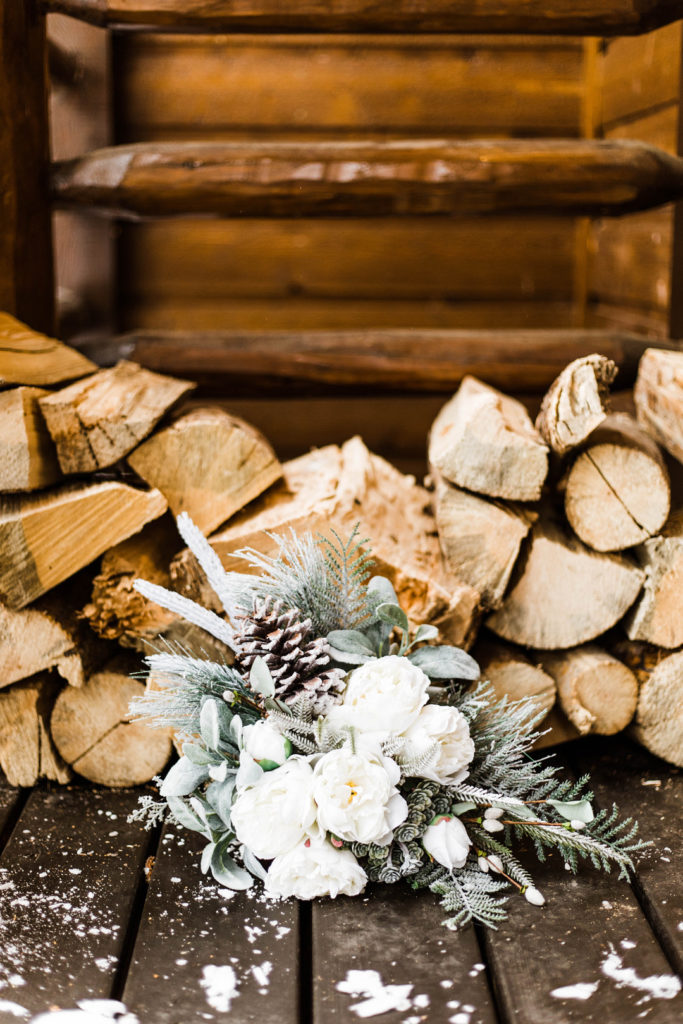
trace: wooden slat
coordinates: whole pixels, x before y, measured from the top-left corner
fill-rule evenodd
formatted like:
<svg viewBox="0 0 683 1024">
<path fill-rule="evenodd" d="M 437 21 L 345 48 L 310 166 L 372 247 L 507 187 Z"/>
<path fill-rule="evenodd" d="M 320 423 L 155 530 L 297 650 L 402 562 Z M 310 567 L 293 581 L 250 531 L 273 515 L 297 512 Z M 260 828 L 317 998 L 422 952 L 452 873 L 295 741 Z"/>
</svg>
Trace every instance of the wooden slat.
<svg viewBox="0 0 683 1024">
<path fill-rule="evenodd" d="M 680 811 L 683 800 L 683 771 L 669 765 L 621 737 L 608 738 L 603 742 L 587 741 L 570 752 L 578 770 L 591 773 L 591 785 L 599 805 L 608 807 L 616 802 L 622 813 L 639 820 L 641 837 L 654 843 L 653 849 L 639 860 L 635 886 L 647 915 L 674 968 L 683 974 L 683 931 L 680 926 L 683 916 L 683 892 L 679 883 L 683 873 L 683 822 Z M 626 771 L 629 782 L 624 785 Z"/>
<path fill-rule="evenodd" d="M 315 902 L 312 909 L 313 1024 L 345 1022 L 364 1016 L 362 1009 L 351 1010 L 365 1000 L 338 989 L 348 980 L 348 971 L 376 971 L 384 985 L 413 986 L 407 995 L 410 1005 L 380 1018 L 392 1022 L 402 1019 L 467 1022 L 471 1024 L 495 1024 L 496 1016 L 492 1004 L 479 946 L 473 928 L 454 934 L 441 926 L 446 914 L 431 893 L 412 893 L 406 885 L 398 884 L 391 887 L 377 886 L 367 898 L 355 900 L 340 897 L 334 901 Z"/>
<path fill-rule="evenodd" d="M 333 216 L 442 215 L 522 211 L 614 215 L 659 205 L 683 196 L 683 161 L 648 145 L 630 141 L 558 140 L 442 141 L 403 140 L 390 142 L 232 143 L 197 143 L 139 144 L 100 150 L 56 165 L 53 181 L 55 199 L 62 205 L 91 206 L 129 217 L 209 214 L 234 217 L 285 216 Z"/>
<path fill-rule="evenodd" d="M 34 5 L 0 0 L 0 310 L 13 314 L 37 330 L 52 333 L 54 329 L 54 308 L 50 211 L 47 190 L 49 149 L 47 123 L 47 56 L 44 18 L 36 14 Z"/>
<path fill-rule="evenodd" d="M 533 869 L 537 885 L 547 900 L 543 909 L 528 905 L 521 896 L 509 904 L 510 917 L 497 931 L 485 930 L 485 947 L 503 1021 L 530 1024 L 566 1024 L 571 1021 L 636 1022 L 643 1011 L 651 1024 L 678 1024 L 683 999 L 647 998 L 648 993 L 608 975 L 612 967 L 633 971 L 638 980 L 671 974 L 671 968 L 653 934 L 628 883 L 585 866 L 574 881 L 556 856 L 545 867 Z M 579 997 L 574 986 L 595 986 Z"/>
<path fill-rule="evenodd" d="M 142 828 L 125 820 L 137 803 L 137 792 L 75 788 L 33 792 L 0 859 L 3 908 L 0 953 L 1 999 L 34 1014 L 52 1007 L 71 1007 L 80 999 L 108 997 L 124 947 L 128 923 L 133 909 L 150 840 Z M 17 1021 L 17 1015 L 0 1002 L 0 1022 Z"/>
<path fill-rule="evenodd" d="M 495 32 L 621 35 L 647 31 L 680 17 L 680 6 L 676 0 L 585 0 L 580 5 L 574 0 L 556 0 L 551 4 L 538 0 L 480 0 L 475 4 L 468 0 L 382 0 L 370 4 L 362 0 L 240 0 L 74 0 L 45 0 L 48 9 L 60 11 L 104 25 L 154 26 L 178 30 L 190 28 L 222 31 L 332 31 Z"/>
<path fill-rule="evenodd" d="M 571 137 L 579 134 L 579 109 L 582 92 L 582 52 L 576 40 L 534 38 L 422 36 L 403 37 L 383 36 L 178 36 L 125 33 L 116 44 L 117 130 L 119 142 L 194 140 L 226 141 L 259 137 L 273 130 L 279 139 L 400 135 L 461 137 L 510 135 Z"/>
<path fill-rule="evenodd" d="M 670 300 L 671 288 L 670 276 L 673 216 L 670 207 L 613 222 L 599 221 L 593 226 L 591 244 L 591 298 L 613 304 L 666 312 Z"/>
<path fill-rule="evenodd" d="M 293 390 L 317 393 L 321 387 L 428 392 L 452 392 L 468 372 L 497 387 L 528 392 L 544 392 L 570 360 L 595 352 L 611 357 L 620 368 L 619 384 L 624 387 L 633 382 L 639 359 L 650 341 L 634 335 L 582 330 L 514 331 L 397 331 L 316 332 L 234 332 L 218 333 L 137 331 L 112 340 L 105 353 L 108 363 L 124 358 L 164 373 L 188 377 L 223 394 L 263 393 L 266 389 L 291 394 Z"/>
<path fill-rule="evenodd" d="M 683 26 L 679 22 L 641 39 L 618 39 L 610 42 L 601 62 L 602 94 L 602 123 L 607 126 L 623 120 L 628 120 L 679 98 L 681 43 Z"/>
<path fill-rule="evenodd" d="M 129 1009 L 147 1024 L 167 1024 L 172 1021 L 194 1024 L 210 1019 L 241 1021 L 258 1021 L 262 1024 L 294 1024 L 299 1018 L 299 955 L 298 905 L 293 901 L 278 903 L 264 899 L 261 889 L 235 895 L 201 876 L 199 858 L 202 842 L 194 833 L 183 832 L 179 835 L 166 826 L 155 862 L 132 961 L 122 998 Z M 221 1005 L 217 993 L 221 969 L 234 972 L 237 993 L 231 1006 Z M 213 978 L 215 989 L 212 997 L 209 985 Z"/>
</svg>

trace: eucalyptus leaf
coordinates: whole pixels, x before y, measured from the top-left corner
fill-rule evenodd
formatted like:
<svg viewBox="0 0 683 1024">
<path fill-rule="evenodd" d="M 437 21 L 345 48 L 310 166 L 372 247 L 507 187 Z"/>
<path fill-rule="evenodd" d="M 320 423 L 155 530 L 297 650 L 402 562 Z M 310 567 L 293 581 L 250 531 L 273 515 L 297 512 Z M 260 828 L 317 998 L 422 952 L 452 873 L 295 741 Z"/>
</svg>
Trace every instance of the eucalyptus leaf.
<svg viewBox="0 0 683 1024">
<path fill-rule="evenodd" d="M 229 776 L 222 782 L 216 782 L 211 784 L 206 791 L 206 797 L 208 802 L 222 821 L 226 828 L 231 828 L 231 810 L 235 789 L 235 774 Z"/>
<path fill-rule="evenodd" d="M 367 588 L 368 596 L 378 604 L 387 603 L 394 605 L 398 605 L 399 603 L 397 595 L 393 586 L 388 578 L 381 576 L 375 576 L 370 579 Z"/>
<path fill-rule="evenodd" d="M 210 866 L 214 879 L 221 885 L 233 890 L 245 890 L 251 887 L 253 883 L 252 875 L 244 869 L 238 866 L 228 851 L 228 842 L 219 842 L 213 851 Z"/>
<path fill-rule="evenodd" d="M 422 669 L 429 678 L 447 680 L 477 680 L 480 676 L 480 669 L 477 663 L 470 655 L 458 648 L 447 646 L 426 646 L 411 652 L 408 656 L 411 663 Z"/>
<path fill-rule="evenodd" d="M 548 798 L 547 803 L 554 807 L 561 816 L 567 820 L 577 820 L 586 824 L 590 822 L 594 819 L 594 813 L 590 801 L 586 800 L 562 801 Z"/>
<path fill-rule="evenodd" d="M 435 639 L 439 636 L 439 632 L 438 628 L 430 624 L 423 624 L 418 627 L 414 637 L 413 643 L 417 643 L 424 642 Z"/>
<path fill-rule="evenodd" d="M 207 830 L 203 822 L 188 806 L 184 800 L 179 797 L 167 797 L 167 803 L 170 811 L 174 819 L 185 828 L 206 834 Z"/>
<path fill-rule="evenodd" d="M 262 777 L 264 773 L 260 766 L 247 751 L 242 750 L 240 757 L 240 764 L 236 778 L 236 784 L 239 789 L 256 784 Z"/>
<path fill-rule="evenodd" d="M 161 796 L 165 798 L 187 796 L 194 792 L 208 777 L 208 768 L 204 765 L 197 765 L 183 755 L 172 767 L 164 778 L 159 790 Z"/>
<path fill-rule="evenodd" d="M 454 803 L 451 807 L 451 812 L 456 815 L 460 815 L 471 810 L 475 810 L 477 806 L 474 802 L 468 801 L 464 801 L 462 802 Z"/>
<path fill-rule="evenodd" d="M 200 866 L 202 874 L 206 874 L 209 870 L 211 866 L 211 861 L 216 845 L 215 843 L 211 842 L 202 849 Z"/>
<path fill-rule="evenodd" d="M 266 663 L 262 657 L 259 656 L 255 658 L 250 671 L 249 681 L 252 689 L 266 698 L 275 696 L 275 686 L 274 681 Z"/>
<path fill-rule="evenodd" d="M 409 623 L 407 615 L 398 605 L 386 602 L 377 606 L 375 613 L 378 619 L 385 623 L 399 628 L 407 633 L 409 629 Z"/>
<path fill-rule="evenodd" d="M 201 708 L 199 719 L 201 736 L 203 741 L 210 750 L 217 750 L 220 742 L 220 727 L 217 702 L 214 698 L 209 697 L 204 702 Z"/>
<path fill-rule="evenodd" d="M 213 752 L 208 750 L 202 745 L 198 743 L 189 741 L 183 744 L 183 755 L 189 759 L 194 764 L 198 766 L 210 766 L 216 764 L 218 760 L 218 756 Z"/>
<path fill-rule="evenodd" d="M 267 872 L 265 868 L 248 847 L 242 845 L 240 851 L 244 864 L 248 871 L 254 876 L 258 878 L 265 883 L 267 880 Z"/>
<path fill-rule="evenodd" d="M 367 638 L 363 633 L 358 630 L 334 630 L 327 637 L 328 643 L 339 653 L 363 656 L 364 660 L 375 657 L 375 652 Z"/>
</svg>

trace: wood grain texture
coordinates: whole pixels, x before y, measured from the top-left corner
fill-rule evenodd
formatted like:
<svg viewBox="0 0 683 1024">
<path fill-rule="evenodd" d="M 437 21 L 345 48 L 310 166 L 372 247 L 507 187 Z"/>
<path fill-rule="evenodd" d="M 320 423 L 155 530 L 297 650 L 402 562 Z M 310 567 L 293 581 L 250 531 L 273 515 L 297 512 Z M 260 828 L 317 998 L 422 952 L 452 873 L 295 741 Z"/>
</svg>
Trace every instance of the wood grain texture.
<svg viewBox="0 0 683 1024">
<path fill-rule="evenodd" d="M 594 353 L 588 356 L 573 361 L 562 370 L 544 397 L 535 424 L 539 433 L 557 455 L 564 455 L 583 442 L 606 417 L 606 404 L 610 387 L 617 373 L 617 367 L 602 353 Z"/>
<path fill-rule="evenodd" d="M 47 113 L 47 53 L 44 18 L 32 4 L 3 0 L 0 4 L 0 222 L 0 308 L 24 320 L 37 330 L 51 332 L 54 328 L 54 292 L 48 176 L 49 147 Z"/>
<path fill-rule="evenodd" d="M 640 362 L 634 395 L 638 421 L 649 433 L 679 461 L 683 463 L 683 352 L 664 353 L 652 348 L 647 350 Z"/>
<path fill-rule="evenodd" d="M 123 953 L 127 930 L 149 846 L 149 834 L 137 823 L 127 823 L 127 817 L 135 808 L 140 794 L 134 791 L 104 792 L 91 788 L 62 788 L 49 791 L 33 791 L 1 859 L 5 899 L 13 899 L 12 912 L 4 916 L 1 942 L 3 999 L 24 1008 L 27 1016 L 45 1012 L 48 1007 L 72 1008 L 79 999 L 109 998 L 118 962 Z M 2 1024 L 18 1019 L 3 1007 Z"/>
<path fill-rule="evenodd" d="M 71 780 L 72 773 L 56 750 L 50 736 L 50 716 L 57 696 L 61 688 L 58 679 L 49 673 L 42 673 L 33 678 L 9 687 L 0 693 L 0 765 L 11 785 L 26 787 L 34 786 L 39 779 L 45 779 L 64 784 Z"/>
<path fill-rule="evenodd" d="M 0 394 L 0 491 L 31 491 L 55 482 L 61 476 L 55 450 L 38 407 L 38 399 L 49 394 L 43 388 L 20 387 Z"/>
<path fill-rule="evenodd" d="M 178 332 L 141 330 L 118 336 L 99 346 L 94 354 L 110 363 L 124 357 L 153 370 L 190 378 L 215 391 L 233 394 L 263 394 L 264 390 L 292 393 L 297 390 L 317 393 L 321 387 L 351 389 L 355 387 L 416 392 L 448 392 L 454 390 L 467 372 L 493 386 L 515 391 L 545 390 L 570 360 L 599 351 L 620 366 L 620 383 L 633 382 L 638 362 L 649 342 L 634 334 L 572 330 L 368 330 L 362 331 L 276 331 Z"/>
<path fill-rule="evenodd" d="M 557 140 L 403 141 L 383 142 L 142 143 L 99 150 L 54 166 L 53 195 L 60 205 L 95 206 L 114 215 L 131 217 L 206 214 L 235 217 L 331 215 L 335 216 L 440 215 L 519 211 L 614 215 L 660 205 L 683 196 L 683 161 L 648 145 L 633 141 Z"/>
<path fill-rule="evenodd" d="M 602 124 L 611 126 L 623 119 L 629 119 L 669 102 L 679 100 L 679 78 L 682 36 L 681 23 L 676 22 L 642 39 L 627 38 L 610 41 L 601 60 L 602 110 Z"/>
<path fill-rule="evenodd" d="M 522 9 L 514 0 L 482 0 L 474 6 L 466 0 L 421 0 L 417 3 L 380 1 L 369 6 L 362 0 L 299 0 L 295 3 L 284 3 L 279 0 L 246 0 L 238 4 L 233 0 L 43 0 L 49 10 L 59 11 L 103 25 L 155 26 L 179 30 L 190 28 L 219 31 L 356 31 L 564 33 L 571 35 L 623 35 L 648 31 L 681 16 L 677 0 L 587 0 L 579 6 L 571 0 L 558 0 L 550 7 L 541 0 L 528 0 Z"/>
<path fill-rule="evenodd" d="M 380 136 L 389 132 L 402 135 L 448 137 L 517 135 L 574 137 L 578 134 L 583 54 L 578 40 L 570 38 L 410 36 L 176 36 L 126 33 L 117 41 L 116 56 L 119 142 L 190 140 L 230 141 L 276 133 L 279 139 Z"/>
<path fill-rule="evenodd" d="M 621 731 L 630 723 L 635 712 L 638 695 L 638 684 L 636 678 L 626 665 L 596 645 L 591 644 L 558 653 L 545 652 L 540 655 L 540 665 L 555 680 L 559 704 L 568 719 L 581 735 L 592 733 L 611 735 Z"/>
<path fill-rule="evenodd" d="M 683 560 L 683 510 L 679 509 L 666 524 L 658 536 L 647 540 L 635 550 L 636 556 L 645 573 L 645 584 L 643 593 L 630 614 L 626 624 L 626 632 L 631 640 L 648 642 L 671 650 L 683 646 Z"/>
<path fill-rule="evenodd" d="M 0 386 L 15 385 L 42 386 L 62 383 L 88 375 L 97 369 L 96 364 L 74 349 L 55 339 L 35 331 L 9 314 L 0 311 Z"/>
</svg>

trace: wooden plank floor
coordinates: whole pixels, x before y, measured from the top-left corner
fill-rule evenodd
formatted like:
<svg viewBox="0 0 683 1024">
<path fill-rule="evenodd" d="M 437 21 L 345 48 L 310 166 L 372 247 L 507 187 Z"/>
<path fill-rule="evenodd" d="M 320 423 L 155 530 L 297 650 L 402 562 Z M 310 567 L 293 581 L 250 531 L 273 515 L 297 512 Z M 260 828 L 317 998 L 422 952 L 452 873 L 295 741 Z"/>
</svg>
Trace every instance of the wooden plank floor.
<svg viewBox="0 0 683 1024">
<path fill-rule="evenodd" d="M 537 876 L 548 903 L 540 910 L 517 898 L 510 903 L 511 918 L 496 931 L 470 928 L 455 935 L 440 926 L 444 915 L 433 898 L 378 886 L 362 898 L 303 905 L 270 902 L 259 892 L 232 895 L 199 874 L 196 836 L 166 826 L 161 836 L 126 821 L 139 793 L 76 786 L 24 792 L 0 785 L 0 1024 L 25 1020 L 50 1009 L 73 1008 L 83 999 L 119 999 L 144 1024 L 198 1024 L 205 1021 L 270 1024 L 335 1024 L 369 1017 L 385 1024 L 550 1024 L 575 1022 L 674 1024 L 683 1018 L 683 1001 L 673 972 L 683 966 L 683 826 L 680 819 L 683 774 L 619 738 L 578 743 L 559 749 L 558 758 L 571 772 L 592 771 L 598 805 L 617 800 L 625 812 L 638 814 L 643 834 L 654 841 L 631 886 L 588 870 L 574 879 L 552 860 Z"/>
</svg>

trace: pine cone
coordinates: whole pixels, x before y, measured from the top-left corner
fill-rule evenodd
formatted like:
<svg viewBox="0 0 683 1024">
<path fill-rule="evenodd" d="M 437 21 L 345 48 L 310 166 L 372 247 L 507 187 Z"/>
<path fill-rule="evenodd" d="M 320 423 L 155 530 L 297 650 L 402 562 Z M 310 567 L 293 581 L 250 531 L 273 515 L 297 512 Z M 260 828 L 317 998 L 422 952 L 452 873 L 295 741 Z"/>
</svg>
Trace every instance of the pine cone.
<svg viewBox="0 0 683 1024">
<path fill-rule="evenodd" d="M 263 658 L 274 680 L 276 697 L 289 705 L 302 695 L 308 695 L 316 714 L 325 714 L 340 700 L 344 685 L 344 671 L 330 668 L 329 646 L 325 638 L 314 638 L 310 619 L 301 620 L 301 614 L 297 609 L 285 610 L 281 601 L 268 597 L 255 599 L 251 613 L 244 615 L 235 638 L 237 667 L 247 674 L 257 656 Z"/>
</svg>

